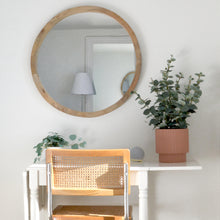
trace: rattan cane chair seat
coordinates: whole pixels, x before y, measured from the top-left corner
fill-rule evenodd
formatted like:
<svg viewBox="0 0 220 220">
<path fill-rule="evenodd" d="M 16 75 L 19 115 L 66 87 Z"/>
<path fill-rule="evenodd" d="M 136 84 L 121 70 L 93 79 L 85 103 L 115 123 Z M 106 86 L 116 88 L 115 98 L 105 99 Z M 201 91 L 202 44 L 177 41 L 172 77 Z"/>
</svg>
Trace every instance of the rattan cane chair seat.
<svg viewBox="0 0 220 220">
<path fill-rule="evenodd" d="M 54 218 L 58 220 L 69 220 L 74 218 L 78 220 L 78 219 L 103 220 L 124 220 L 124 207 L 122 206 L 58 206 L 53 212 L 53 218 Z M 132 211 L 132 207 L 130 207 L 129 209 L 130 215 L 128 216 L 131 216 Z"/>
</svg>

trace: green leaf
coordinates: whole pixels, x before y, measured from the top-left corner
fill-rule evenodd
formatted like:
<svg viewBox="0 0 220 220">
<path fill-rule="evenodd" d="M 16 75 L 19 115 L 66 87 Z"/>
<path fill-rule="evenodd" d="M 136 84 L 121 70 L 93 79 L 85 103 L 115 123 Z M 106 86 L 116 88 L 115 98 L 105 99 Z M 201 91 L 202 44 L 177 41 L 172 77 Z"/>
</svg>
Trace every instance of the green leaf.
<svg viewBox="0 0 220 220">
<path fill-rule="evenodd" d="M 140 99 L 140 95 L 137 93 L 136 92 L 137 97 L 134 99 L 136 100 Z"/>
<path fill-rule="evenodd" d="M 164 92 L 162 95 L 163 98 L 168 98 L 169 97 L 169 93 L 168 92 Z"/>
<path fill-rule="evenodd" d="M 158 109 L 161 113 L 162 112 L 165 110 L 165 107 L 163 106 L 159 106 Z"/>
<path fill-rule="evenodd" d="M 203 91 L 199 90 L 195 92 L 196 96 L 199 96 L 199 98 L 202 94 L 202 92 Z"/>
<path fill-rule="evenodd" d="M 166 82 L 170 85 L 174 84 L 173 80 L 169 80 Z"/>
<path fill-rule="evenodd" d="M 151 114 L 149 113 L 151 112 L 150 109 L 146 109 L 143 113 L 145 115 Z"/>
<path fill-rule="evenodd" d="M 71 148 L 74 149 L 78 149 L 78 147 L 79 149 L 78 144 L 75 144 L 71 145 Z"/>
<path fill-rule="evenodd" d="M 138 104 L 142 105 L 143 103 L 144 105 L 144 101 L 140 100 L 139 99 Z"/>
<path fill-rule="evenodd" d="M 197 111 L 195 111 L 191 109 L 190 110 L 189 108 L 188 113 L 195 113 Z"/>
<path fill-rule="evenodd" d="M 150 109 L 150 112 L 154 115 L 157 113 L 153 105 Z"/>
<path fill-rule="evenodd" d="M 162 129 L 162 128 L 166 128 L 167 127 L 166 123 L 163 122 L 159 124 L 158 127 Z"/>
<path fill-rule="evenodd" d="M 39 148 L 43 146 L 43 145 L 42 141 L 41 143 L 37 144 L 34 148 Z"/>
<path fill-rule="evenodd" d="M 193 100 L 195 103 L 199 103 L 199 99 L 195 98 L 193 98 Z"/>
<path fill-rule="evenodd" d="M 184 121 L 180 121 L 179 123 L 179 127 L 182 129 L 187 128 L 187 124 L 185 120 Z"/>
<path fill-rule="evenodd" d="M 158 86 L 159 82 L 158 80 L 154 80 L 153 83 L 154 86 Z"/>
<path fill-rule="evenodd" d="M 146 102 L 145 100 L 145 105 L 148 106 L 150 104 L 151 100 L 147 100 Z"/>
<path fill-rule="evenodd" d="M 181 111 L 183 112 L 187 112 L 189 108 L 187 107 L 189 106 L 185 105 L 181 107 Z"/>
<path fill-rule="evenodd" d="M 77 136 L 72 134 L 72 135 L 69 136 L 70 140 L 74 141 L 77 137 Z"/>
<path fill-rule="evenodd" d="M 38 156 L 40 156 L 42 152 L 42 148 L 37 148 L 36 152 Z"/>
<path fill-rule="evenodd" d="M 193 104 L 191 104 L 188 106 L 190 110 L 191 108 L 193 110 L 197 109 L 197 106 Z"/>
<path fill-rule="evenodd" d="M 79 146 L 83 148 L 85 147 L 86 143 L 85 141 L 79 144 Z"/>
<path fill-rule="evenodd" d="M 151 124 L 156 125 L 158 124 L 158 120 L 154 119 L 151 119 L 149 123 L 149 125 L 153 125 Z"/>
</svg>

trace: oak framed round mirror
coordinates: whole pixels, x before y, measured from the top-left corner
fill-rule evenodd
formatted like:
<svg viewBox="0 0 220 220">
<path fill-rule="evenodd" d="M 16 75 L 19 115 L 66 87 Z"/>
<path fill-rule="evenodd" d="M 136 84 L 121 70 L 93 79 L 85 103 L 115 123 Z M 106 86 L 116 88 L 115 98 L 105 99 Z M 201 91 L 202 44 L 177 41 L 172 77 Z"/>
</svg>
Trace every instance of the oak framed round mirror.
<svg viewBox="0 0 220 220">
<path fill-rule="evenodd" d="M 94 117 L 106 114 L 121 106 L 129 97 L 131 92 L 135 87 L 139 79 L 141 68 L 141 54 L 138 42 L 134 32 L 125 20 L 115 13 L 107 9 L 94 6 L 80 6 L 63 11 L 51 19 L 43 28 L 37 37 L 34 43 L 31 56 L 31 67 L 33 79 L 39 91 L 46 101 L 59 110 L 68 114 L 81 117 Z M 121 92 L 121 83 L 126 72 L 128 72 L 134 68 L 134 77 L 127 91 L 123 95 Z"/>
</svg>

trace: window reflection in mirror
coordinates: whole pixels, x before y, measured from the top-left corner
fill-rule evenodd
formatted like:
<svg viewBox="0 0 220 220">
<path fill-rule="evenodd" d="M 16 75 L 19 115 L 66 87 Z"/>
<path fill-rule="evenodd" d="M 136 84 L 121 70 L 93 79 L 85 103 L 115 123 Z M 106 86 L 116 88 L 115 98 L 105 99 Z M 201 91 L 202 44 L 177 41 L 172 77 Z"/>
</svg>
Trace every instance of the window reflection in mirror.
<svg viewBox="0 0 220 220">
<path fill-rule="evenodd" d="M 128 37 L 103 37 L 97 38 L 89 39 L 87 45 L 93 44 L 87 47 L 93 49 L 88 49 L 87 58 L 88 56 L 87 62 L 88 72 L 92 73 L 93 78 L 95 83 L 96 91 L 97 91 L 96 96 L 92 96 L 92 106 L 93 111 L 97 111 L 107 107 L 116 102 L 122 97 L 120 90 L 121 81 L 124 76 L 124 73 L 130 70 L 135 68 L 135 63 L 134 48 L 132 43 Z"/>
</svg>

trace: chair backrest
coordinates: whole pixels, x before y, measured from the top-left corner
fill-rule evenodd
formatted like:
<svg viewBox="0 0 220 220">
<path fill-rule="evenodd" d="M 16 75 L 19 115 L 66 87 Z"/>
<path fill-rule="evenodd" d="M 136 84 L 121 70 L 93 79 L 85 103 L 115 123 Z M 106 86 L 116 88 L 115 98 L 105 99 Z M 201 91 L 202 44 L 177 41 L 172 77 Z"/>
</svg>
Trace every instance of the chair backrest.
<svg viewBox="0 0 220 220">
<path fill-rule="evenodd" d="M 46 156 L 46 160 L 47 164 L 50 164 L 51 176 L 51 190 L 52 194 L 59 195 L 77 195 L 98 196 L 102 196 L 124 195 L 124 190 L 125 178 L 127 179 L 127 186 L 128 194 L 130 194 L 130 151 L 127 149 L 116 149 L 94 150 L 86 150 L 60 149 L 47 149 Z M 127 177 L 125 177 L 125 173 L 125 169 L 127 169 Z"/>
</svg>

